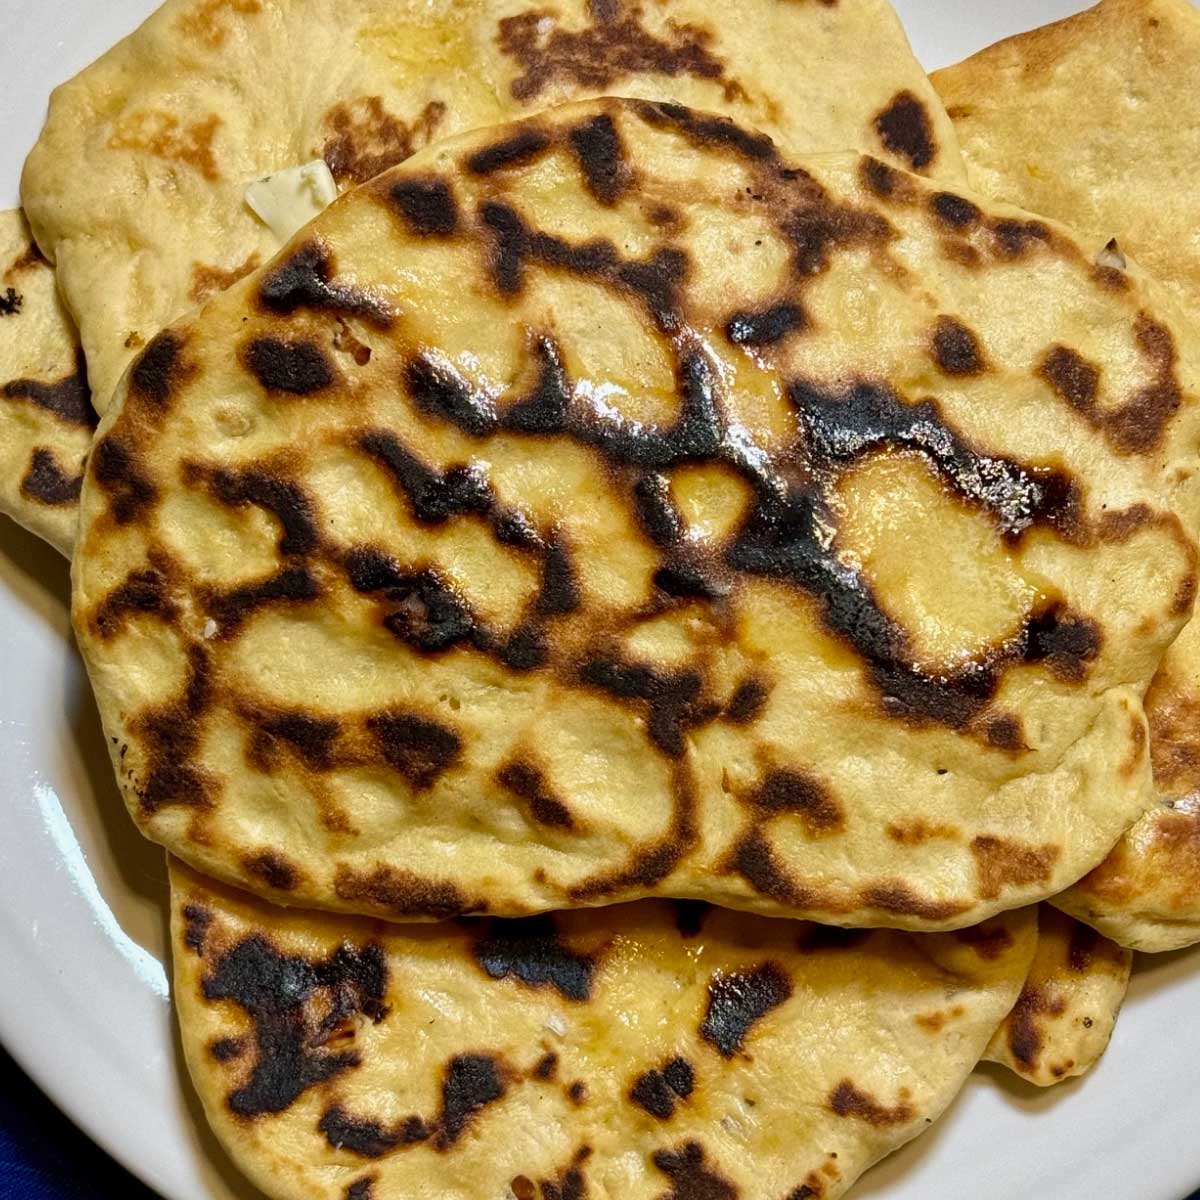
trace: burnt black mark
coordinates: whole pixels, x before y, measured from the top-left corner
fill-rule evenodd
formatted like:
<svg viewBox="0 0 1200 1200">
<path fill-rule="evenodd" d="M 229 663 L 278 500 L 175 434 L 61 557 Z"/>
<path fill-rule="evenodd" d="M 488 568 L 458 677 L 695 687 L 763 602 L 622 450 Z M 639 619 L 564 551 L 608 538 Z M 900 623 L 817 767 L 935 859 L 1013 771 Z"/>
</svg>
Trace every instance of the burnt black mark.
<svg viewBox="0 0 1200 1200">
<path fill-rule="evenodd" d="M 347 1186 L 345 1193 L 345 1200 L 373 1200 L 375 1179 L 372 1175 L 354 1181 Z"/>
<path fill-rule="evenodd" d="M 0 297 L 0 317 L 18 315 L 24 303 L 24 297 L 12 287 L 7 287 Z"/>
<path fill-rule="evenodd" d="M 785 493 L 769 492 L 760 484 L 760 499 L 725 558 L 735 570 L 787 580 L 818 598 L 826 625 L 860 652 L 889 712 L 917 722 L 931 721 L 962 730 L 988 704 L 1006 661 L 1020 660 L 1032 644 L 1028 629 L 982 662 L 973 662 L 953 672 L 931 675 L 912 665 L 907 633 L 885 613 L 865 579 L 848 570 L 820 544 L 819 529 L 833 518 L 821 493 L 813 487 L 796 487 Z M 1044 523 L 1062 532 L 1070 530 L 1078 517 L 1078 492 L 1059 473 L 1026 468 L 1012 461 L 979 454 L 945 423 L 932 400 L 908 405 L 887 388 L 872 384 L 856 384 L 839 393 L 827 393 L 798 382 L 788 392 L 805 428 L 810 461 L 818 468 L 844 467 L 880 447 L 901 447 L 919 452 L 944 481 L 964 499 L 991 515 L 1005 535 L 1014 539 L 1035 524 Z"/>
<path fill-rule="evenodd" d="M 695 900 L 671 900 L 675 918 L 675 924 L 681 938 L 689 940 L 699 935 L 711 907 L 707 902 Z"/>
<path fill-rule="evenodd" d="M 567 1095 L 571 1102 L 577 1106 L 581 1105 L 586 1102 L 588 1094 L 587 1084 L 581 1080 L 576 1080 L 570 1084 L 567 1090 Z"/>
<path fill-rule="evenodd" d="M 143 740 L 147 765 L 144 777 L 135 787 L 142 812 L 149 816 L 168 804 L 200 809 L 211 804 L 212 784 L 208 776 L 192 762 L 199 745 L 200 722 L 212 699 L 211 671 L 207 654 L 201 645 L 191 645 L 187 653 L 188 665 L 187 678 L 182 694 L 166 704 L 136 717 L 131 723 L 133 732 Z"/>
<path fill-rule="evenodd" d="M 877 196 L 886 199 L 907 199 L 911 190 L 907 180 L 903 174 L 892 167 L 871 156 L 867 156 L 862 159 L 860 174 L 866 187 Z"/>
<path fill-rule="evenodd" d="M 906 1098 L 907 1092 L 902 1088 L 900 1102 L 894 1106 L 885 1106 L 872 1096 L 856 1087 L 850 1079 L 843 1079 L 831 1092 L 828 1103 L 829 1108 L 839 1117 L 856 1119 L 876 1127 L 885 1127 L 910 1122 L 917 1116 L 916 1111 Z"/>
<path fill-rule="evenodd" d="M 933 162 L 937 154 L 937 147 L 929 114 L 923 102 L 911 92 L 906 90 L 897 94 L 875 120 L 875 128 L 883 144 L 891 153 L 906 160 L 914 170 L 923 170 Z"/>
<path fill-rule="evenodd" d="M 558 1071 L 559 1061 L 558 1055 L 552 1052 L 547 1052 L 538 1060 L 532 1072 L 533 1077 L 542 1081 L 548 1081 L 554 1079 Z"/>
<path fill-rule="evenodd" d="M 829 268 L 834 250 L 881 246 L 896 235 L 888 221 L 878 213 L 833 204 L 823 192 L 799 204 L 784 222 L 783 229 L 792 245 L 792 263 L 796 275 L 803 279 L 818 275 Z"/>
<path fill-rule="evenodd" d="M 124 625 L 126 618 L 132 615 L 153 615 L 167 621 L 173 620 L 178 614 L 178 609 L 170 594 L 169 580 L 163 572 L 152 566 L 130 572 L 124 581 L 106 596 L 97 608 L 92 619 L 92 625 L 102 638 L 112 638 Z"/>
<path fill-rule="evenodd" d="M 95 444 L 91 457 L 92 472 L 97 482 L 110 497 L 110 512 L 118 525 L 130 524 L 159 499 L 157 489 L 141 469 L 132 446 L 113 431 Z"/>
<path fill-rule="evenodd" d="M 254 726 L 250 755 L 252 761 L 259 769 L 269 770 L 274 760 L 276 748 L 282 743 L 299 755 L 303 762 L 314 770 L 327 770 L 333 766 L 333 749 L 340 732 L 339 722 L 333 718 L 319 718 L 301 710 L 266 711 L 250 710 L 244 713 Z"/>
<path fill-rule="evenodd" d="M 931 341 L 932 355 L 940 370 L 947 375 L 954 377 L 964 377 L 977 375 L 985 371 L 986 361 L 977 337 L 971 329 L 955 318 L 943 315 L 938 318 Z"/>
<path fill-rule="evenodd" d="M 75 504 L 80 497 L 83 480 L 82 474 L 69 475 L 60 466 L 52 451 L 39 446 L 32 453 L 29 467 L 20 484 L 20 493 L 27 499 L 52 507 L 61 507 Z"/>
<path fill-rule="evenodd" d="M 948 192 L 937 192 L 930 199 L 930 205 L 935 215 L 943 224 L 956 231 L 962 231 L 978 223 L 982 218 L 982 212 L 977 205 L 961 196 Z"/>
<path fill-rule="evenodd" d="M 479 215 L 492 240 L 491 272 L 500 294 L 511 297 L 522 291 L 526 261 L 600 281 L 620 292 L 638 297 L 663 332 L 674 333 L 681 327 L 679 289 L 688 272 L 688 257 L 680 248 L 661 248 L 646 260 L 622 260 L 612 242 L 597 239 L 577 246 L 553 235 L 530 229 L 514 208 L 495 200 L 482 204 Z"/>
<path fill-rule="evenodd" d="M 536 611 L 543 616 L 564 615 L 577 611 L 582 603 L 582 591 L 569 549 L 561 537 L 555 537 L 547 546 L 544 560 L 542 585 L 536 603 Z"/>
<path fill-rule="evenodd" d="M 632 182 L 632 172 L 627 162 L 619 133 L 613 120 L 608 114 L 600 114 L 571 129 L 569 143 L 578 161 L 590 193 L 604 205 L 614 205 Z"/>
<path fill-rule="evenodd" d="M 377 1121 L 353 1116 L 341 1105 L 333 1105 L 321 1116 L 317 1127 L 332 1148 L 347 1151 L 363 1158 L 378 1159 L 399 1148 L 418 1144 L 427 1141 L 433 1136 L 433 1132 L 421 1117 L 415 1115 L 405 1118 L 390 1128 Z"/>
<path fill-rule="evenodd" d="M 441 1111 L 431 1123 L 413 1114 L 389 1128 L 376 1121 L 353 1116 L 340 1105 L 331 1106 L 318 1121 L 318 1127 L 332 1147 L 370 1159 L 378 1159 L 395 1150 L 431 1140 L 438 1151 L 445 1151 L 455 1143 L 484 1108 L 506 1095 L 506 1084 L 498 1059 L 488 1055 L 468 1054 L 453 1057 L 446 1066 L 441 1087 Z"/>
<path fill-rule="evenodd" d="M 466 165 L 470 173 L 483 176 L 511 167 L 528 165 L 543 155 L 553 143 L 548 133 L 526 124 L 519 132 L 476 151 L 468 157 Z"/>
<path fill-rule="evenodd" d="M 540 1186 L 542 1200 L 587 1200 L 588 1190 L 585 1176 L 579 1166 L 573 1165 L 562 1171 L 556 1180 L 542 1180 Z M 577 1162 L 585 1160 L 590 1154 L 590 1148 L 584 1146 L 577 1158 Z"/>
<path fill-rule="evenodd" d="M 406 712 L 386 712 L 372 715 L 366 723 L 379 751 L 390 765 L 404 776 L 415 789 L 429 788 L 442 774 L 456 763 L 462 751 L 462 741 L 457 732 L 438 722 Z"/>
<path fill-rule="evenodd" d="M 877 882 L 861 889 L 860 901 L 863 905 L 894 914 L 919 917 L 929 921 L 944 921 L 960 915 L 970 907 L 970 903 L 948 900 L 942 901 L 932 900 L 917 894 L 904 880 L 890 879 Z"/>
<path fill-rule="evenodd" d="M 131 398 L 143 399 L 160 408 L 167 404 L 174 390 L 188 373 L 182 356 L 184 344 L 181 335 L 167 329 L 154 337 L 131 368 L 129 378 L 129 390 Z"/>
<path fill-rule="evenodd" d="M 777 769 L 769 772 L 761 784 L 751 795 L 751 801 L 761 812 L 772 815 L 785 814 L 798 815 L 809 832 L 815 835 L 827 834 L 842 829 L 845 820 L 843 810 L 824 784 L 802 771 L 789 769 Z"/>
<path fill-rule="evenodd" d="M 342 900 L 358 903 L 366 901 L 377 908 L 399 917 L 443 920 L 486 909 L 486 905 L 471 902 L 457 886 L 451 882 L 425 879 L 411 872 L 380 865 L 369 871 L 359 872 L 340 864 L 335 871 L 334 886 L 336 895 Z"/>
<path fill-rule="evenodd" d="M 652 1157 L 653 1165 L 671 1180 L 671 1191 L 663 1195 L 659 1200 L 737 1200 L 739 1193 L 735 1185 L 706 1164 L 705 1150 L 699 1142 L 689 1141 L 676 1149 L 656 1151 Z"/>
<path fill-rule="evenodd" d="M 240 1057 L 246 1049 L 246 1043 L 244 1039 L 235 1037 L 218 1039 L 210 1044 L 209 1051 L 212 1058 L 219 1062 L 228 1062 Z"/>
<path fill-rule="evenodd" d="M 724 719 L 735 724 L 750 724 L 758 717 L 765 705 L 770 693 L 770 686 L 761 679 L 753 677 L 742 681 L 725 708 Z"/>
<path fill-rule="evenodd" d="M 408 363 L 406 369 L 406 385 L 412 400 L 420 411 L 450 422 L 475 437 L 482 437 L 494 431 L 498 423 L 494 405 L 489 398 L 474 390 L 454 371 L 447 365 L 434 362 L 426 355 L 419 355 Z"/>
<path fill-rule="evenodd" d="M 1078 683 L 1085 679 L 1087 667 L 1098 655 L 1102 641 L 1100 630 L 1094 621 L 1071 612 L 1059 603 L 1036 613 L 1028 623 L 1028 638 L 1025 660 L 1031 662 L 1044 662 L 1055 676 L 1067 682 Z"/>
<path fill-rule="evenodd" d="M 712 719 L 717 710 L 702 698 L 703 676 L 696 670 L 664 671 L 640 664 L 625 663 L 613 658 L 596 657 L 582 664 L 579 670 L 579 678 L 582 682 L 618 698 L 642 703 L 648 707 L 647 731 L 653 743 L 669 756 L 677 758 L 683 754 L 689 730 Z"/>
<path fill-rule="evenodd" d="M 304 397 L 325 390 L 335 382 L 337 374 L 321 347 L 310 341 L 292 341 L 271 337 L 260 337 L 251 341 L 245 350 L 245 364 L 266 390 Z"/>
<path fill-rule="evenodd" d="M 792 996 L 793 987 L 790 979 L 778 964 L 768 961 L 751 970 L 727 974 L 716 972 L 709 983 L 707 1011 L 700 1027 L 700 1035 L 727 1058 L 741 1051 L 753 1025 Z"/>
<path fill-rule="evenodd" d="M 242 858 L 242 865 L 247 872 L 274 890 L 287 892 L 294 890 L 299 885 L 301 877 L 299 869 L 275 850 L 265 850 Z"/>
<path fill-rule="evenodd" d="M 1051 231 L 1042 221 L 1004 218 L 992 222 L 990 230 L 995 251 L 1001 258 L 1014 259 L 1020 258 L 1034 248 L 1049 244 L 1051 240 Z"/>
<path fill-rule="evenodd" d="M 1028 749 L 1022 725 L 1019 719 L 1010 714 L 999 714 L 987 718 L 984 724 L 984 736 L 988 744 L 996 748 L 1012 752 L 1021 752 Z"/>
<path fill-rule="evenodd" d="M 738 842 L 728 860 L 727 869 L 742 877 L 758 892 L 787 907 L 798 909 L 806 908 L 813 900 L 809 889 L 796 883 L 779 862 L 769 842 L 760 828 L 752 827 Z"/>
<path fill-rule="evenodd" d="M 696 146 L 733 153 L 751 162 L 764 163 L 776 163 L 779 157 L 777 149 L 771 138 L 760 132 L 742 127 L 727 117 L 703 113 L 669 101 L 634 100 L 628 103 L 645 123 L 655 128 L 671 130 Z"/>
<path fill-rule="evenodd" d="M 91 404 L 85 365 L 82 352 L 77 352 L 74 373 L 57 381 L 47 382 L 31 379 L 17 379 L 4 384 L 2 394 L 8 400 L 25 400 L 49 412 L 64 423 L 91 430 L 96 428 L 98 418 Z"/>
<path fill-rule="evenodd" d="M 514 209 L 497 202 L 488 202 L 481 207 L 481 218 L 493 237 L 495 247 L 492 262 L 492 269 L 497 288 L 504 295 L 511 296 L 519 293 L 523 285 L 523 258 L 527 251 L 528 237 L 524 223 Z"/>
<path fill-rule="evenodd" d="M 1070 347 L 1059 345 L 1050 348 L 1036 372 L 1050 386 L 1057 396 L 1083 417 L 1092 428 L 1102 431 L 1112 446 L 1124 454 L 1143 454 L 1153 451 L 1161 445 L 1166 429 L 1182 402 L 1182 393 L 1176 375 L 1176 352 L 1173 338 L 1169 330 L 1142 313 L 1135 322 L 1134 333 L 1139 350 L 1151 366 L 1151 382 L 1137 389 L 1125 403 L 1109 409 L 1099 408 L 1100 370 Z"/>
<path fill-rule="evenodd" d="M 695 1085 L 694 1071 L 690 1063 L 682 1057 L 676 1057 L 662 1067 L 649 1070 L 636 1080 L 630 1092 L 631 1099 L 640 1107 L 660 1120 L 669 1120 L 674 1114 L 677 1104 L 691 1095 Z"/>
<path fill-rule="evenodd" d="M 456 1142 L 472 1121 L 483 1108 L 505 1096 L 506 1088 L 497 1060 L 485 1055 L 461 1055 L 451 1059 L 442 1086 L 442 1109 L 435 1143 L 441 1150 Z"/>
<path fill-rule="evenodd" d="M 458 210 L 456 201 L 449 185 L 441 180 L 407 179 L 392 185 L 389 195 L 412 232 L 422 236 L 449 236 L 458 228 Z"/>
<path fill-rule="evenodd" d="M 379 298 L 345 285 L 332 282 L 334 268 L 332 254 L 322 242 L 315 239 L 302 245 L 287 259 L 268 273 L 260 284 L 259 297 L 264 307 L 275 314 L 288 315 L 305 308 L 329 311 L 341 315 L 359 317 L 380 328 L 387 328 L 392 323 L 393 315 L 388 305 Z"/>
<path fill-rule="evenodd" d="M 219 626 L 217 637 L 227 638 L 234 633 L 260 609 L 277 605 L 310 603 L 320 597 L 321 589 L 315 577 L 305 566 L 285 567 L 268 579 L 227 590 L 200 589 L 200 598 L 205 611 Z"/>
<path fill-rule="evenodd" d="M 284 953 L 258 933 L 243 940 L 212 963 L 201 984 L 207 1001 L 231 1001 L 243 1009 L 254 1023 L 255 1065 L 249 1079 L 226 1098 L 229 1109 L 237 1116 L 247 1118 L 286 1111 L 306 1089 L 335 1077 L 360 1064 L 355 1050 L 330 1051 L 325 1045 L 331 1034 L 360 1014 L 375 1023 L 384 1019 L 388 969 L 382 949 L 373 943 L 359 948 L 345 943 L 320 961 Z M 320 995 L 322 1003 L 312 1003 Z"/>
<path fill-rule="evenodd" d="M 1071 348 L 1060 345 L 1052 348 L 1045 356 L 1037 372 L 1050 385 L 1057 395 L 1077 411 L 1086 414 L 1093 414 L 1097 401 L 1100 376 L 1100 369 Z"/>
<path fill-rule="evenodd" d="M 590 998 L 597 963 L 593 957 L 577 953 L 559 939 L 553 917 L 538 916 L 530 918 L 490 922 L 483 936 L 474 946 L 474 955 L 478 964 L 491 978 L 499 980 L 512 977 L 531 987 L 551 987 L 567 1000 L 582 1002 Z"/>
<path fill-rule="evenodd" d="M 386 628 L 401 640 L 424 653 L 436 653 L 475 639 L 479 628 L 466 601 L 452 585 L 433 569 L 407 573 L 394 559 L 370 547 L 357 547 L 346 555 L 345 564 L 352 587 L 361 594 L 373 596 L 388 608 L 383 620 Z"/>
<path fill-rule="evenodd" d="M 641 25 L 641 8 L 606 1 L 592 6 L 592 23 L 578 30 L 563 27 L 554 17 L 549 29 L 542 25 L 547 13 L 537 8 L 500 20 L 496 39 L 501 51 L 516 60 L 523 70 L 510 85 L 514 100 L 529 101 L 557 83 L 602 94 L 613 84 L 629 75 L 658 74 L 673 77 L 684 75 L 720 82 L 724 77 L 724 66 L 709 50 L 710 34 L 704 29 L 681 22 L 672 22 L 665 38 L 654 35 Z M 744 94 L 734 81 L 725 84 L 728 94 Z"/>
<path fill-rule="evenodd" d="M 731 316 L 726 326 L 726 335 L 733 344 L 758 348 L 773 345 L 783 340 L 791 333 L 801 331 L 808 327 L 808 319 L 802 307 L 794 302 L 782 302 L 759 312 L 740 311 Z"/>
<path fill-rule="evenodd" d="M 279 552 L 287 556 L 308 554 L 316 548 L 318 541 L 315 507 L 305 491 L 296 483 L 264 468 L 247 468 L 242 470 L 220 469 L 211 474 L 210 483 L 213 495 L 224 504 L 234 507 L 253 505 L 270 512 L 280 524 L 282 532 L 278 545 Z"/>
<path fill-rule="evenodd" d="M 494 497 L 483 474 L 465 466 L 453 467 L 442 473 L 430 468 L 409 451 L 396 436 L 379 429 L 362 435 L 358 444 L 362 450 L 377 461 L 392 477 L 401 488 L 417 520 L 426 525 L 439 525 L 453 517 L 467 513 L 486 515 L 493 509 Z"/>
<path fill-rule="evenodd" d="M 189 903 L 182 909 L 185 925 L 184 942 L 187 947 L 198 955 L 203 955 L 207 933 L 213 922 L 215 916 L 211 910 L 195 903 Z"/>
<path fill-rule="evenodd" d="M 537 822 L 543 826 L 571 831 L 576 830 L 576 822 L 569 808 L 552 791 L 540 770 L 523 762 L 511 762 L 500 769 L 497 775 L 497 781 L 508 790 L 526 802 L 530 813 Z"/>
</svg>

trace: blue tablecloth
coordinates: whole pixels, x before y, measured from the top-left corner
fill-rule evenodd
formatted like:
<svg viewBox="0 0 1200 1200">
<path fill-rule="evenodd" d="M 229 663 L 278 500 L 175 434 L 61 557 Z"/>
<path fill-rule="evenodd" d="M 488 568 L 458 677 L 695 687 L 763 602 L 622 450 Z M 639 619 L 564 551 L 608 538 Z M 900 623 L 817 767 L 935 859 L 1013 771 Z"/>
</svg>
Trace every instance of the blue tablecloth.
<svg viewBox="0 0 1200 1200">
<path fill-rule="evenodd" d="M 0 1200 L 158 1200 L 155 1194 L 137 1182 L 61 1115 L 0 1048 Z"/>
</svg>

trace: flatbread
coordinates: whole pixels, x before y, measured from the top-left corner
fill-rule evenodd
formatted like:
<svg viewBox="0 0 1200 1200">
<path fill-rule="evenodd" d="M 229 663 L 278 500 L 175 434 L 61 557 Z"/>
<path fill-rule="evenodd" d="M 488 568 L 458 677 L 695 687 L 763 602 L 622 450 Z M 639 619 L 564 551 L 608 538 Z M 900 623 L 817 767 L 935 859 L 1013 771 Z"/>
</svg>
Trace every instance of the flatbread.
<svg viewBox="0 0 1200 1200">
<path fill-rule="evenodd" d="M 1138 273 L 1096 267 L 1064 228 L 850 155 L 789 163 L 763 136 L 677 106 L 603 100 L 445 142 L 338 201 L 271 263 L 156 339 L 138 361 L 88 463 L 73 611 L 129 807 L 143 830 L 203 871 L 289 902 L 412 919 L 478 911 L 507 915 L 666 894 L 845 924 L 956 927 L 1057 892 L 1098 862 L 1151 800 L 1140 695 L 1192 604 L 1195 551 L 1172 507 L 1195 507 L 1195 346 L 1159 312 L 1153 286 Z M 1087 415 L 1057 394 L 1095 372 L 1099 396 Z"/>
<path fill-rule="evenodd" d="M 1174 950 L 1200 941 L 1200 624 L 1192 620 L 1169 651 L 1146 697 L 1151 735 L 1150 745 L 1158 802 L 1125 836 L 1105 861 L 1054 902 L 1124 945 L 1151 952 Z"/>
<path fill-rule="evenodd" d="M 1097 251 L 1111 238 L 1193 310 L 1200 287 L 1200 198 L 1195 183 L 1200 154 L 1200 12 L 1187 0 L 1104 0 L 1095 7 L 1056 23 L 1005 40 L 954 66 L 934 73 L 932 79 L 954 121 L 973 187 L 1034 211 L 1067 220 L 1089 238 Z"/>
<path fill-rule="evenodd" d="M 923 171 L 962 178 L 951 128 L 887 0 L 840 0 L 839 4 L 743 0 L 734 8 L 689 0 L 169 0 L 141 28 L 53 94 L 45 129 L 27 162 L 21 193 L 40 245 L 58 269 L 61 290 L 79 323 L 97 403 L 102 412 L 129 360 L 167 323 L 270 257 L 280 245 L 242 203 L 245 186 L 263 175 L 323 156 L 343 187 L 361 182 L 439 137 L 512 118 L 572 98 L 614 93 L 681 102 L 734 116 L 801 150 L 860 148 Z"/>
<path fill-rule="evenodd" d="M 171 869 L 175 997 L 185 1056 L 210 1124 L 241 1170 L 274 1200 L 404 1200 L 436 1193 L 439 1200 L 590 1198 L 596 1200 L 791 1198 L 834 1200 L 870 1165 L 928 1127 L 953 1098 L 1020 989 L 1037 937 L 1031 911 L 1013 913 L 957 935 L 850 932 L 659 901 L 517 921 L 468 921 L 447 927 L 405 926 L 295 913 L 228 891 L 177 865 Z"/>
<path fill-rule="evenodd" d="M 1044 905 L 1039 908 L 1037 949 L 1026 982 L 1016 1003 L 990 1042 L 983 1058 L 1006 1066 L 1023 1078 L 1040 1086 L 1049 1086 L 1090 1071 L 1107 1047 L 1130 980 L 1132 953 L 1052 907 Z"/>
<path fill-rule="evenodd" d="M 1200 95 L 1194 83 L 1200 70 L 1200 13 L 1186 0 L 1106 0 L 1086 13 L 1001 43 L 932 77 L 955 119 L 973 181 L 983 189 L 1079 224 L 1098 247 L 1114 239 L 1113 258 L 1128 253 L 1159 276 L 1194 322 L 1200 318 L 1200 202 L 1193 182 L 1200 163 Z M 1146 699 L 1158 803 L 1123 839 L 1108 860 L 1055 902 L 1124 945 L 1144 951 L 1170 951 L 1200 940 L 1200 628 L 1193 623 L 1171 647 Z"/>
<path fill-rule="evenodd" d="M 97 419 L 90 405 L 86 374 L 75 331 L 58 298 L 53 270 L 39 254 L 20 210 L 0 211 L 0 510 L 68 555 L 74 540 L 83 465 Z"/>
</svg>

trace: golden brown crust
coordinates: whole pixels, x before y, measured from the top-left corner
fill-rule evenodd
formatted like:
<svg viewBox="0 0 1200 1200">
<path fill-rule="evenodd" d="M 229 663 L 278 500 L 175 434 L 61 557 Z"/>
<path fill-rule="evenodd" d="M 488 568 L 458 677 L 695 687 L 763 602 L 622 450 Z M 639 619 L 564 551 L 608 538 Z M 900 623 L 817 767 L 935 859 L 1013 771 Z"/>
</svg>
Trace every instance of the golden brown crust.
<svg viewBox="0 0 1200 1200">
<path fill-rule="evenodd" d="M 1044 904 L 1039 910 L 1037 951 L 1018 1000 L 990 1042 L 983 1058 L 1006 1066 L 1031 1083 L 1048 1086 L 1088 1072 L 1106 1050 L 1129 980 L 1133 954 L 1100 935 L 1095 930 Z"/>
<path fill-rule="evenodd" d="M 41 246 L 58 268 L 60 287 L 80 327 L 101 412 L 137 348 L 197 302 L 195 272 L 211 280 L 231 275 L 254 256 L 264 262 L 279 245 L 242 202 L 247 183 L 322 156 L 343 188 L 363 182 L 441 137 L 514 118 L 567 100 L 611 93 L 677 101 L 734 116 L 801 150 L 859 148 L 944 179 L 963 177 L 953 131 L 886 0 L 842 0 L 835 5 L 746 0 L 734 11 L 699 0 L 561 0 L 550 6 L 527 0 L 169 0 L 139 29 L 52 95 L 47 124 L 25 167 L 22 197 Z M 778 46 L 804 47 L 803 67 L 781 64 Z"/>
<path fill-rule="evenodd" d="M 1179 622 L 1195 568 L 1175 475 L 1195 457 L 1194 347 L 1135 272 L 1119 290 L 1105 286 L 1067 230 L 850 156 L 792 164 L 763 135 L 675 105 L 603 100 L 444 143 L 341 200 L 277 259 L 153 341 L 139 357 L 91 458 L 74 618 L 106 717 L 129 807 L 145 831 L 205 870 L 273 895 L 269 877 L 244 865 L 269 847 L 285 858 L 291 901 L 404 917 L 484 910 L 509 914 L 665 893 L 854 924 L 954 927 L 1055 892 L 1096 863 L 1145 806 L 1149 786 L 1140 694 Z M 1180 401 L 1151 446 L 1119 445 L 1057 397 L 1037 369 L 1049 345 L 1068 345 L 1103 369 L 1105 412 L 1168 372 Z M 959 350 L 967 329 L 983 370 L 964 372 L 928 353 L 951 314 Z M 890 833 L 918 816 L 950 837 L 909 844 Z"/>
<path fill-rule="evenodd" d="M 1194 80 L 1200 65 L 1200 15 L 1187 0 L 1104 0 L 1084 13 L 1009 40 L 932 77 L 952 112 L 976 186 L 1078 225 L 1102 253 L 1105 274 L 1122 277 L 1112 266 L 1128 254 L 1158 275 L 1190 312 L 1200 306 L 1200 260 L 1194 232 L 1200 219 L 1193 188 L 1178 186 L 1200 163 L 1200 112 Z M 1146 698 L 1158 803 L 1119 843 L 1109 858 L 1055 903 L 1124 944 L 1142 950 L 1172 950 L 1200 939 L 1200 854 L 1197 850 L 1196 794 L 1200 784 L 1200 629 L 1189 628 L 1171 648 Z M 1157 419 L 1174 404 L 1170 386 L 1150 385 L 1125 412 L 1095 410 L 1096 368 L 1067 348 L 1055 348 L 1042 364 L 1043 373 L 1063 402 L 1119 439 L 1153 436 Z M 1195 591 L 1188 587 L 1179 594 L 1179 609 L 1189 612 Z"/>
<path fill-rule="evenodd" d="M 276 1200 L 404 1200 L 432 1178 L 444 1200 L 473 1200 L 481 1195 L 636 1200 L 794 1196 L 835 1200 L 869 1165 L 928 1127 L 955 1094 L 1022 985 L 1037 939 L 1031 911 L 1007 914 L 985 926 L 987 953 L 952 936 L 839 930 L 698 908 L 683 912 L 662 901 L 513 922 L 476 920 L 431 929 L 290 912 L 224 889 L 174 863 L 171 869 L 175 998 L 186 1061 L 212 1127 L 239 1167 Z"/>
</svg>

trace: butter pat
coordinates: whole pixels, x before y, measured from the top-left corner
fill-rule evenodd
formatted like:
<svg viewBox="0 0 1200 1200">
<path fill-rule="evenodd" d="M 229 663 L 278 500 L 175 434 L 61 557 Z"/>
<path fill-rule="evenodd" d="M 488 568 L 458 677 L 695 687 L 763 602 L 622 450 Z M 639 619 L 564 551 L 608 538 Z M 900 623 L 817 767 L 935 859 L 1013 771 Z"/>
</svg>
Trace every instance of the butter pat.
<svg viewBox="0 0 1200 1200">
<path fill-rule="evenodd" d="M 248 185 L 244 194 L 245 203 L 275 234 L 281 242 L 286 242 L 303 226 L 327 208 L 337 197 L 337 186 L 324 160 L 318 159 L 302 165 L 285 169 Z"/>
</svg>

